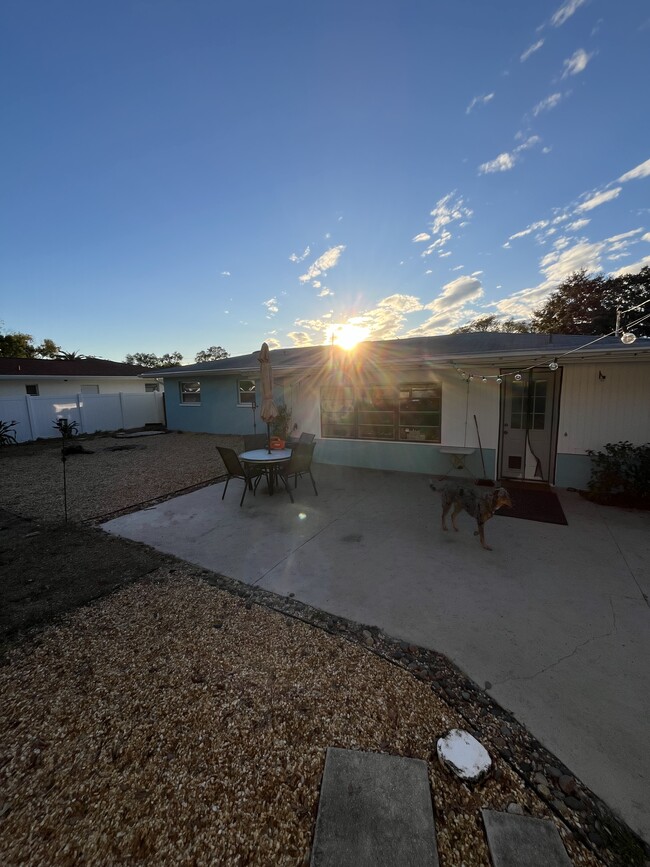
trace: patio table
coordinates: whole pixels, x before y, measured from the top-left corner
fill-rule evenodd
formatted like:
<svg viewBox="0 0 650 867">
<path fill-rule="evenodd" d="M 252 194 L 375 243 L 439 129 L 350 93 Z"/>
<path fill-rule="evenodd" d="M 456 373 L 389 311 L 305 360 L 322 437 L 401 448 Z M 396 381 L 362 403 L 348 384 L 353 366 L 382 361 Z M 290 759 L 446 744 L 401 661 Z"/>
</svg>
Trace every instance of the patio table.
<svg viewBox="0 0 650 867">
<path fill-rule="evenodd" d="M 257 449 L 244 452 L 239 455 L 240 462 L 254 465 L 263 469 L 267 478 L 268 492 L 272 496 L 277 480 L 277 474 L 279 469 L 290 460 L 293 452 L 289 449 L 283 449 L 271 450 L 270 455 L 268 449 Z"/>
</svg>

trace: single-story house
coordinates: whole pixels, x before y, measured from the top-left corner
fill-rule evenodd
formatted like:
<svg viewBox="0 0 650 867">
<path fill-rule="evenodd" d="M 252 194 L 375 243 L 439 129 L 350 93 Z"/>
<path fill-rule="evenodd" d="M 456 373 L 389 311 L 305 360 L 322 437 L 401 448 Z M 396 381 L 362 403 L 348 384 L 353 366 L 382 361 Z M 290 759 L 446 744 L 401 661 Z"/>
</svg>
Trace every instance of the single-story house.
<svg viewBox="0 0 650 867">
<path fill-rule="evenodd" d="M 536 480 L 563 487 L 585 488 L 592 469 L 587 450 L 601 450 L 606 443 L 628 440 L 636 444 L 650 442 L 650 338 L 625 345 L 616 335 L 600 338 L 570 335 L 489 332 L 364 342 L 349 351 L 332 345 L 271 350 L 275 401 L 286 403 L 296 432 L 310 431 L 318 436 L 317 461 L 325 463 L 435 474 L 471 472 L 476 478 Z M 241 434 L 265 429 L 259 418 L 259 352 L 252 354 L 163 370 L 168 428 L 187 431 Z M 143 373 L 145 381 L 156 374 Z"/>
<path fill-rule="evenodd" d="M 53 429 L 53 418 L 64 418 L 77 422 L 80 433 L 140 426 L 148 422 L 163 422 L 162 382 L 155 375 L 144 381 L 140 375 L 151 370 L 142 366 L 92 358 L 67 360 L 51 359 L 4 358 L 0 359 L 0 420 L 6 422 L 15 420 L 17 440 L 24 441 L 57 435 Z"/>
</svg>

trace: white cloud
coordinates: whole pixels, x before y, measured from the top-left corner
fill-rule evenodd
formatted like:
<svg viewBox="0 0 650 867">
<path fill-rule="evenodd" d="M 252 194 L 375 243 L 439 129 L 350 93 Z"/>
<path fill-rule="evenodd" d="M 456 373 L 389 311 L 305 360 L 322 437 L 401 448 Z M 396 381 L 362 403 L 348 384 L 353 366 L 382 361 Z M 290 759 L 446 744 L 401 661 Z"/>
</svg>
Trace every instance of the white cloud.
<svg viewBox="0 0 650 867">
<path fill-rule="evenodd" d="M 541 271 L 550 283 L 560 283 L 575 271 L 585 269 L 589 272 L 595 272 L 601 270 L 601 259 L 605 246 L 605 242 L 589 243 L 581 241 L 560 253 L 553 251 L 544 256 L 541 261 Z"/>
<path fill-rule="evenodd" d="M 544 39 L 540 39 L 540 40 L 533 44 L 527 49 L 524 51 L 520 57 L 520 62 L 525 62 L 531 55 L 537 51 L 542 47 L 544 43 Z"/>
<path fill-rule="evenodd" d="M 620 182 L 626 182 L 630 180 L 643 178 L 650 175 L 650 159 L 648 159 L 623 175 L 617 180 Z"/>
<path fill-rule="evenodd" d="M 461 270 L 465 267 L 462 265 L 458 265 L 451 269 L 451 271 L 456 271 Z"/>
<path fill-rule="evenodd" d="M 502 153 L 492 160 L 482 164 L 479 167 L 479 174 L 483 174 L 507 171 L 513 168 L 516 162 L 516 158 L 512 154 L 506 153 Z"/>
<path fill-rule="evenodd" d="M 231 272 L 227 271 L 222 271 L 221 274 L 221 276 L 227 277 L 231 276 Z"/>
<path fill-rule="evenodd" d="M 641 238 L 641 240 L 646 242 L 650 242 L 650 232 L 646 232 Z"/>
<path fill-rule="evenodd" d="M 650 267 L 650 255 L 649 255 L 636 262 L 631 263 L 612 273 L 611 276 L 615 277 L 619 277 L 625 274 L 636 274 L 646 267 Z"/>
<path fill-rule="evenodd" d="M 606 239 L 608 243 L 611 243 L 615 245 L 619 245 L 623 241 L 627 241 L 627 239 L 631 239 L 643 231 L 643 228 L 640 228 L 633 230 L 610 237 Z M 639 240 L 640 239 L 635 239 L 635 242 Z"/>
<path fill-rule="evenodd" d="M 439 312 L 450 310 L 482 297 L 483 293 L 481 281 L 476 278 L 464 275 L 457 278 L 444 286 L 443 290 L 439 296 L 431 302 L 425 305 L 425 308 Z"/>
<path fill-rule="evenodd" d="M 432 233 L 437 234 L 446 226 L 453 222 L 464 220 L 472 216 L 474 212 L 465 206 L 464 201 L 462 197 L 456 197 L 456 191 L 453 191 L 439 200 L 434 208 L 430 213 L 434 219 L 432 225 Z"/>
<path fill-rule="evenodd" d="M 293 331 L 289 332 L 287 336 L 293 341 L 293 345 L 297 347 L 311 346 L 313 343 L 312 339 L 309 334 L 304 331 Z"/>
<path fill-rule="evenodd" d="M 588 54 L 582 49 L 577 49 L 570 58 L 564 61 L 564 70 L 562 78 L 566 78 L 570 75 L 575 75 L 581 73 L 586 67 L 589 61 L 593 55 Z"/>
<path fill-rule="evenodd" d="M 327 297 L 335 294 L 334 293 L 334 292 L 328 288 L 324 286 L 318 294 L 318 297 Z"/>
<path fill-rule="evenodd" d="M 540 136 L 534 135 L 529 137 L 519 145 L 513 149 L 512 153 L 503 153 L 499 155 L 493 160 L 487 162 L 479 166 L 479 175 L 484 174 L 511 170 L 518 161 L 520 153 L 532 147 L 540 142 Z M 522 134 L 518 133 L 516 137 L 521 138 Z"/>
<path fill-rule="evenodd" d="M 583 218 L 575 221 L 566 225 L 568 230 L 577 231 L 589 224 L 591 220 L 587 218 Z"/>
<path fill-rule="evenodd" d="M 296 253 L 292 253 L 289 257 L 289 260 L 293 262 L 302 262 L 310 253 L 310 248 L 308 245 L 301 256 L 297 255 Z"/>
<path fill-rule="evenodd" d="M 428 231 L 420 233 L 411 240 L 415 242 L 429 240 L 434 236 L 438 237 L 421 253 L 421 257 L 427 257 L 437 250 L 440 256 L 443 249 L 453 237 L 448 227 L 452 224 L 468 225 L 469 219 L 474 213 L 465 203 L 455 190 L 440 198 L 430 213 L 433 220 Z"/>
<path fill-rule="evenodd" d="M 445 258 L 450 256 L 451 255 L 452 255 L 451 251 L 446 251 L 444 252 L 440 252 L 439 254 L 439 258 Z"/>
<path fill-rule="evenodd" d="M 582 213 L 586 211 L 589 211 L 602 204 L 617 198 L 621 191 L 622 187 L 618 187 L 607 190 L 595 194 L 574 209 L 576 213 Z"/>
<path fill-rule="evenodd" d="M 304 283 L 309 281 L 318 276 L 322 273 L 337 265 L 341 255 L 346 248 L 345 245 L 339 245 L 328 250 L 317 259 L 309 268 L 307 272 L 299 277 L 300 282 Z"/>
<path fill-rule="evenodd" d="M 280 341 L 276 338 L 268 338 L 263 342 L 266 342 L 270 350 L 271 349 L 277 349 L 281 347 Z"/>
<path fill-rule="evenodd" d="M 387 297 L 378 302 L 378 306 L 388 308 L 405 313 L 409 313 L 423 309 L 420 299 L 415 296 L 398 293 Z"/>
<path fill-rule="evenodd" d="M 577 10 L 581 6 L 587 1 L 585 0 L 568 0 L 551 16 L 551 24 L 556 27 L 563 25 Z"/>
<path fill-rule="evenodd" d="M 277 298 L 273 297 L 262 303 L 267 309 L 269 315 L 272 316 L 278 313 L 279 309 L 277 301 Z"/>
<path fill-rule="evenodd" d="M 562 100 L 562 93 L 554 93 L 539 102 L 533 109 L 533 114 L 536 118 L 541 112 L 551 110 Z"/>
<path fill-rule="evenodd" d="M 490 102 L 494 97 L 494 92 L 485 95 L 477 96 L 472 99 L 470 103 L 466 109 L 466 114 L 469 114 L 477 104 L 486 104 Z"/>
<path fill-rule="evenodd" d="M 530 224 L 527 228 L 509 236 L 508 241 L 511 241 L 528 235 L 535 231 L 545 228 L 549 225 L 549 220 L 541 220 Z"/>
</svg>

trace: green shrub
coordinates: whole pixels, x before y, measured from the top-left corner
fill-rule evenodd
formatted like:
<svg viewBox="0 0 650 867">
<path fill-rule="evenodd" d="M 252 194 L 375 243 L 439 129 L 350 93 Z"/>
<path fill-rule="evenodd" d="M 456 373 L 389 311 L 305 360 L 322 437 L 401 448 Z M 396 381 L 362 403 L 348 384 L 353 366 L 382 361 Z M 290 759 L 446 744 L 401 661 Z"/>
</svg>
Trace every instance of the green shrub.
<svg viewBox="0 0 650 867">
<path fill-rule="evenodd" d="M 0 446 L 10 445 L 16 443 L 16 435 L 13 429 L 17 423 L 15 420 L 8 422 L 4 422 L 0 420 Z"/>
<path fill-rule="evenodd" d="M 592 458 L 592 473 L 588 485 L 589 491 L 598 494 L 623 494 L 645 498 L 650 497 L 650 444 L 635 446 L 629 441 L 606 444 L 603 451 L 588 450 L 587 454 Z"/>
</svg>

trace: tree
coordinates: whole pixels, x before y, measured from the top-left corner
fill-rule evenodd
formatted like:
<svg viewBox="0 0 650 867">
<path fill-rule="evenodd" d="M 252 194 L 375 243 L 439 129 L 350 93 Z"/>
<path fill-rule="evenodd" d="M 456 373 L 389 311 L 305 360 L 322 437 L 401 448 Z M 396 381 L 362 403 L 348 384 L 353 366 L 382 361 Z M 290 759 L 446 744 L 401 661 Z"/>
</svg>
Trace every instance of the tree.
<svg viewBox="0 0 650 867">
<path fill-rule="evenodd" d="M 128 354 L 125 358 L 125 362 L 129 364 L 134 364 L 150 368 L 165 368 L 179 365 L 183 359 L 181 352 L 172 352 L 159 357 L 152 353 L 142 353 Z"/>
<path fill-rule="evenodd" d="M 0 335 L 0 357 L 31 358 L 35 357 L 35 349 L 33 345 L 33 337 L 28 334 L 15 332 L 2 335 Z"/>
<path fill-rule="evenodd" d="M 196 364 L 197 363 L 220 360 L 229 357 L 229 353 L 222 347 L 213 345 L 204 350 L 197 353 L 195 357 Z"/>
<path fill-rule="evenodd" d="M 452 334 L 459 334 L 481 332 L 529 333 L 531 329 L 528 323 L 524 321 L 517 321 L 512 318 L 504 320 L 500 320 L 498 316 L 494 314 L 490 314 L 478 318 L 469 323 L 454 330 Z"/>
<path fill-rule="evenodd" d="M 530 325 L 535 332 L 592 335 L 602 335 L 612 333 L 617 327 L 617 310 L 627 310 L 647 300 L 648 306 L 622 315 L 620 325 L 624 330 L 627 325 L 650 311 L 650 267 L 646 267 L 636 274 L 625 274 L 618 277 L 606 277 L 601 273 L 590 277 L 585 269 L 574 272 L 553 292 L 542 307 L 533 313 Z M 637 336 L 650 336 L 650 319 L 633 327 Z"/>
<path fill-rule="evenodd" d="M 29 334 L 17 332 L 0 334 L 0 357 L 29 358 L 53 358 L 60 349 L 60 347 L 50 339 L 45 338 L 39 346 L 34 346 L 33 341 L 33 336 Z"/>
<path fill-rule="evenodd" d="M 62 349 L 53 340 L 45 338 L 39 346 L 35 347 L 35 350 L 37 357 L 46 358 L 55 358 Z"/>
</svg>

